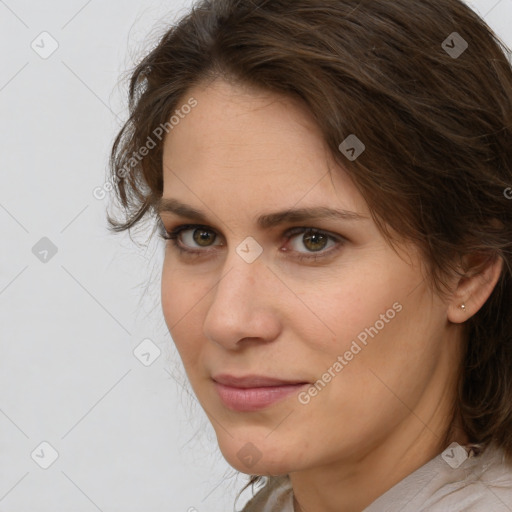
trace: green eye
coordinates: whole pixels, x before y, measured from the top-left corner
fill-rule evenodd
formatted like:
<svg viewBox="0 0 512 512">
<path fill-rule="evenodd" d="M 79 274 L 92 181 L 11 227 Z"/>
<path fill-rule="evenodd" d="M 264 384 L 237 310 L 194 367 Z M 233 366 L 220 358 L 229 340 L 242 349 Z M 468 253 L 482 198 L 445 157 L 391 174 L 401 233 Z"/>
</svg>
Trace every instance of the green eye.
<svg viewBox="0 0 512 512">
<path fill-rule="evenodd" d="M 341 237 L 335 236 L 313 228 L 299 227 L 301 228 L 294 228 L 285 235 L 291 246 L 292 252 L 296 253 L 299 259 L 304 259 L 311 258 L 316 260 L 332 252 L 331 247 L 336 246 L 340 246 L 342 240 Z"/>
<path fill-rule="evenodd" d="M 322 233 L 318 232 L 311 231 L 304 234 L 302 240 L 305 247 L 309 250 L 315 252 L 325 249 L 329 240 L 329 237 Z"/>
<path fill-rule="evenodd" d="M 332 234 L 310 227 L 296 227 L 283 234 L 284 241 L 291 245 L 291 249 L 286 248 L 280 249 L 285 253 L 300 261 L 316 262 L 325 257 L 331 256 L 341 248 L 345 240 L 342 236 Z M 206 226 L 188 224 L 178 226 L 170 232 L 166 231 L 162 224 L 160 228 L 160 236 L 166 240 L 172 241 L 172 247 L 179 251 L 183 257 L 206 257 L 214 252 L 212 248 L 225 245 L 214 230 Z"/>
<path fill-rule="evenodd" d="M 198 228 L 193 231 L 192 238 L 199 246 L 206 247 L 210 246 L 214 242 L 216 238 L 216 234 L 206 229 Z"/>
</svg>

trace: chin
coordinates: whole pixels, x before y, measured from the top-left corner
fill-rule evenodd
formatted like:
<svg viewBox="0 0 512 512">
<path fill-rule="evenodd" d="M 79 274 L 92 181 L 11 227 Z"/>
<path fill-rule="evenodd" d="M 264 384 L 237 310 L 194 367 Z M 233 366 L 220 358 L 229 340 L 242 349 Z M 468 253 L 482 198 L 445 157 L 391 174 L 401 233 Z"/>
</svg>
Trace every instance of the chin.
<svg viewBox="0 0 512 512">
<path fill-rule="evenodd" d="M 292 446 L 287 446 L 283 438 L 276 435 L 274 439 L 270 439 L 260 435 L 256 435 L 252 436 L 248 435 L 230 437 L 225 431 L 217 433 L 218 444 L 222 454 L 228 463 L 235 469 L 245 474 L 267 476 L 275 476 L 287 474 L 300 468 L 301 463 L 297 459 L 301 450 Z"/>
</svg>

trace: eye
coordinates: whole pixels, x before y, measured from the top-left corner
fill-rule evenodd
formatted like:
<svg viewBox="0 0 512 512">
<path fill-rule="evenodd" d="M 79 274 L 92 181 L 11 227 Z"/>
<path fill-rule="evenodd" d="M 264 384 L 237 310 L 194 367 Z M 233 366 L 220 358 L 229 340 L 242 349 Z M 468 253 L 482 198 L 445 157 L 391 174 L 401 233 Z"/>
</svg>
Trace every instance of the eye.
<svg viewBox="0 0 512 512">
<path fill-rule="evenodd" d="M 329 233 L 310 227 L 298 227 L 287 231 L 282 235 L 286 242 L 291 248 L 285 246 L 281 251 L 290 253 L 290 257 L 303 261 L 316 262 L 322 258 L 331 256 L 341 248 L 345 240 L 342 236 Z M 162 238 L 171 242 L 171 247 L 178 251 L 183 257 L 195 258 L 215 253 L 212 248 L 225 245 L 216 232 L 208 226 L 189 224 L 178 226 L 168 233 L 164 226 L 161 222 L 159 228 L 159 233 Z"/>
<path fill-rule="evenodd" d="M 174 245 L 181 250 L 191 252 L 196 252 L 195 249 L 205 248 L 213 246 L 217 238 L 217 234 L 211 229 L 205 226 L 193 225 L 182 225 L 177 227 L 170 232 L 167 232 L 164 227 L 160 224 L 160 236 L 166 240 L 172 240 Z M 214 245 L 222 245 L 222 243 Z"/>
<path fill-rule="evenodd" d="M 179 232 L 181 235 L 181 240 L 185 246 L 193 248 L 195 243 L 200 247 L 208 247 L 214 243 L 217 237 L 217 236 L 214 232 L 206 228 L 199 227 L 201 228 L 196 228 L 184 229 Z"/>
<path fill-rule="evenodd" d="M 310 252 L 317 252 L 322 250 L 326 248 L 330 240 L 328 235 L 321 232 L 312 230 L 308 230 L 302 234 L 302 239 L 297 236 L 291 238 L 296 238 L 295 243 L 297 241 L 305 247 Z M 294 250 L 298 250 L 297 247 L 297 243 L 293 244 L 294 246 Z"/>
<path fill-rule="evenodd" d="M 342 237 L 333 235 L 314 228 L 299 227 L 289 231 L 286 235 L 287 240 L 291 241 L 292 251 L 298 254 L 298 259 L 305 259 L 309 258 L 317 260 L 321 257 L 329 255 L 341 247 L 343 241 Z"/>
</svg>

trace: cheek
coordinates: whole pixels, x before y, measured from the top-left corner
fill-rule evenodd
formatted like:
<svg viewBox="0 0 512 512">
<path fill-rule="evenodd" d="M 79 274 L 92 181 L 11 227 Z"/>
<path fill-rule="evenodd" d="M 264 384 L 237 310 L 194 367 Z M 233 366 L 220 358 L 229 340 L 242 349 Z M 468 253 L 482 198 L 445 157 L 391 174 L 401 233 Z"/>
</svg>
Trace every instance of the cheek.
<svg viewBox="0 0 512 512">
<path fill-rule="evenodd" d="M 309 296 L 308 306 L 323 323 L 315 322 L 322 329 L 315 331 L 309 325 L 313 315 L 295 315 L 295 332 L 310 347 L 307 352 L 309 364 L 316 379 L 328 383 L 322 392 L 323 398 L 316 403 L 341 398 L 357 408 L 364 408 L 363 403 L 370 404 L 370 409 L 393 397 L 391 392 L 378 380 L 379 376 L 394 389 L 403 389 L 404 380 L 413 394 L 411 382 L 426 379 L 432 370 L 438 348 L 436 340 L 442 328 L 438 313 L 432 306 L 430 293 L 419 285 L 423 280 L 420 274 L 406 265 L 398 266 L 389 258 L 386 265 L 372 264 L 360 272 L 346 272 L 336 280 L 331 280 L 316 288 L 315 294 Z"/>
<path fill-rule="evenodd" d="M 192 280 L 185 277 L 183 272 L 170 265 L 164 265 L 162 273 L 161 297 L 162 311 L 170 334 L 183 361 L 185 367 L 191 365 L 199 352 L 199 345 L 203 337 L 202 334 L 201 303 L 208 292 L 208 287 L 198 285 L 196 280 Z"/>
<path fill-rule="evenodd" d="M 335 333 L 335 342 L 313 334 L 307 338 L 310 349 L 308 359 L 317 379 L 319 392 L 315 397 L 315 407 L 328 409 L 332 423 L 343 421 L 347 413 L 352 417 L 370 418 L 373 414 L 381 421 L 395 422 L 405 410 L 402 402 L 414 404 L 433 373 L 439 356 L 443 325 L 443 317 L 429 292 L 422 286 L 417 286 L 422 280 L 420 274 L 404 269 L 401 274 L 368 273 L 366 279 L 347 278 L 329 289 L 324 286 L 323 293 L 316 296 L 317 312 Z M 368 424 L 369 430 L 375 426 Z M 328 296 L 330 300 L 321 299 Z"/>
<path fill-rule="evenodd" d="M 320 352 L 333 355 L 343 353 L 350 348 L 352 341 L 358 339 L 363 343 L 377 332 L 386 332 L 402 313 L 397 310 L 403 309 L 402 304 L 413 283 L 407 284 L 407 275 L 402 273 L 403 278 L 397 278 L 398 274 L 387 267 L 374 264 L 365 267 L 360 263 L 357 270 L 352 267 L 339 270 L 336 276 L 317 282 L 315 287 L 306 284 L 301 296 L 308 307 L 309 313 L 304 309 L 300 316 L 295 312 L 295 319 L 300 332 L 310 332 L 309 343 L 314 344 Z M 314 331 L 306 326 L 312 321 L 321 329 Z M 308 286 L 310 291 L 305 293 Z"/>
</svg>

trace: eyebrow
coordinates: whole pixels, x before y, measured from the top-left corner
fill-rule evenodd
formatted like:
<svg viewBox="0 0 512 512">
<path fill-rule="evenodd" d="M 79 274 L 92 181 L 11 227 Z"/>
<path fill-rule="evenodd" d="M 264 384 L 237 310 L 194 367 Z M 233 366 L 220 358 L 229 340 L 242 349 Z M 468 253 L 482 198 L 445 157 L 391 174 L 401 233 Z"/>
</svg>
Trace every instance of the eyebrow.
<svg viewBox="0 0 512 512">
<path fill-rule="evenodd" d="M 257 222 L 258 226 L 262 229 L 266 229 L 287 223 L 326 219 L 345 220 L 349 221 L 366 219 L 369 218 L 352 211 L 332 209 L 325 207 L 312 207 L 310 208 L 289 209 L 277 212 L 262 215 L 258 217 Z M 171 213 L 206 225 L 208 221 L 206 214 L 173 198 L 161 198 L 156 205 L 156 211 L 158 215 L 165 213 Z"/>
</svg>

